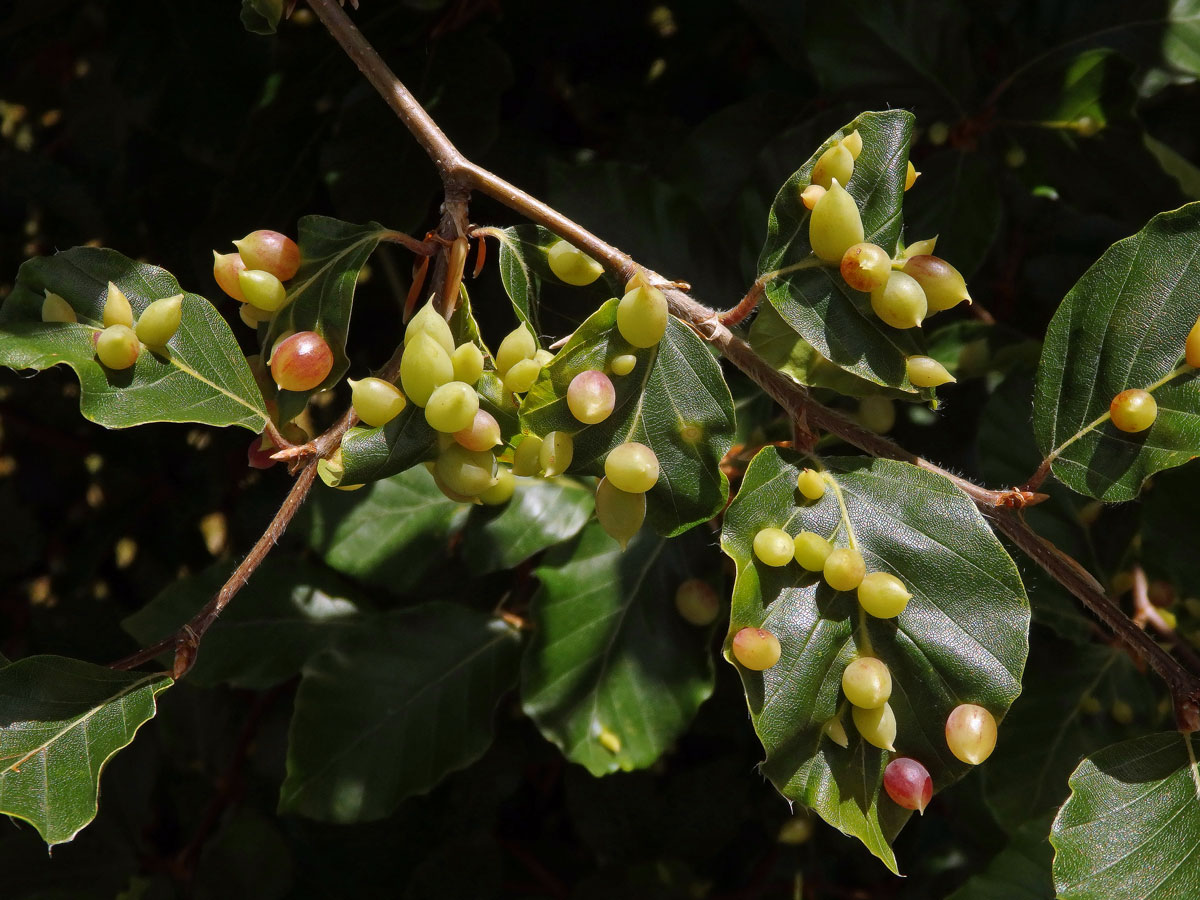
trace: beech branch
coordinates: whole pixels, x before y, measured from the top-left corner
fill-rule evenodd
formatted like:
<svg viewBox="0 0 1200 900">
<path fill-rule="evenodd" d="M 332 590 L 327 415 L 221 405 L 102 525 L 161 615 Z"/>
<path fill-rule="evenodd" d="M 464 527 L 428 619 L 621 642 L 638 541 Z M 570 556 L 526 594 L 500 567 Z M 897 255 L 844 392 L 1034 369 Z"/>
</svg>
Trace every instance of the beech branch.
<svg viewBox="0 0 1200 900">
<path fill-rule="evenodd" d="M 542 225 L 604 265 L 625 282 L 640 271 L 664 291 L 671 313 L 716 347 L 729 362 L 753 380 L 784 409 L 790 420 L 824 430 L 872 455 L 906 462 L 944 477 L 959 487 L 1004 534 L 1073 594 L 1166 680 L 1174 698 L 1179 729 L 1188 732 L 1200 729 L 1200 678 L 1171 656 L 1120 610 L 1083 566 L 1033 531 L 1016 509 L 1042 501 L 1047 495 L 1036 493 L 1036 480 L 1023 488 L 991 490 L 972 483 L 911 452 L 814 400 L 808 390 L 762 360 L 747 342 L 732 333 L 726 323 L 736 323 L 751 312 L 762 290 L 753 289 L 732 309 L 722 314 L 692 299 L 671 281 L 638 264 L 633 258 L 538 199 L 464 157 L 391 70 L 335 0 L 307 0 L 319 19 L 370 83 L 386 101 L 434 163 L 448 193 L 441 226 L 445 229 L 450 197 L 464 206 L 470 191 L 481 192 L 537 224 Z"/>
</svg>

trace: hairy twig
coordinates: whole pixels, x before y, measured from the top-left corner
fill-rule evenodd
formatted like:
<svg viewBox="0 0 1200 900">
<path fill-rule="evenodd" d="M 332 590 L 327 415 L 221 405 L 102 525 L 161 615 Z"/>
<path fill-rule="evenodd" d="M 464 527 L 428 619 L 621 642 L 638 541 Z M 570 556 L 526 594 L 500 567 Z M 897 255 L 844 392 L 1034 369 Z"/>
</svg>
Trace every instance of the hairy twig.
<svg viewBox="0 0 1200 900">
<path fill-rule="evenodd" d="M 988 490 L 957 476 L 813 400 L 806 389 L 769 365 L 743 340 L 733 334 L 718 312 L 693 300 L 669 280 L 639 265 L 629 256 L 548 205 L 463 157 L 334 0 L 307 0 L 317 16 L 428 154 L 446 185 L 447 193 L 465 204 L 465 193 L 475 189 L 552 231 L 613 271 L 623 283 L 640 271 L 664 290 L 672 314 L 685 322 L 774 399 L 791 419 L 825 430 L 875 456 L 904 461 L 942 476 L 957 485 L 1011 540 L 1093 611 L 1110 629 L 1145 658 L 1172 689 L 1180 729 L 1190 731 L 1200 727 L 1200 679 L 1163 650 L 1107 597 L 1103 589 L 1079 563 L 1033 531 L 1021 515 L 1010 511 L 1046 499 L 1035 491 L 1040 481 L 1018 489 Z M 754 306 L 754 291 L 724 316 L 736 319 L 739 308 Z"/>
<path fill-rule="evenodd" d="M 171 675 L 178 680 L 192 667 L 200 641 L 228 604 L 246 583 L 280 538 L 307 496 L 316 475 L 317 458 L 313 457 L 305 464 L 266 530 L 215 596 L 192 619 L 173 634 L 134 654 L 109 665 L 115 669 L 130 669 L 150 661 L 169 649 L 176 651 Z"/>
</svg>

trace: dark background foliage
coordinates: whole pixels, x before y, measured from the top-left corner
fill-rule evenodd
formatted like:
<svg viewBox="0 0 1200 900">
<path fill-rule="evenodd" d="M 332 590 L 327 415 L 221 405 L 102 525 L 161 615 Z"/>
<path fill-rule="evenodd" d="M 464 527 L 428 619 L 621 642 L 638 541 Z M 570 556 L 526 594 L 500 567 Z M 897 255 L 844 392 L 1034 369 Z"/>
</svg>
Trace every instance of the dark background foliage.
<svg viewBox="0 0 1200 900">
<path fill-rule="evenodd" d="M 774 191 L 826 135 L 864 109 L 910 108 L 922 130 L 912 154 L 923 175 L 912 195 L 909 237 L 942 233 L 941 253 L 958 263 L 1012 345 L 1039 338 L 1064 292 L 1110 243 L 1197 194 L 1200 98 L 1184 39 L 1171 43 L 1165 2 L 1029 1 L 817 4 L 768 0 L 554 4 L 492 0 L 365 0 L 356 21 L 464 151 L 665 274 L 690 281 L 706 303 L 731 305 L 750 282 Z M 761 756 L 734 672 L 718 664 L 716 692 L 686 737 L 651 770 L 594 779 L 541 738 L 511 697 L 497 713 L 497 739 L 483 760 L 379 823 L 336 827 L 275 814 L 293 683 L 263 693 L 181 684 L 162 700 L 160 715 L 106 772 L 98 821 L 50 859 L 29 827 L 0 828 L 0 892 L 6 897 L 397 897 L 790 897 L 802 880 L 808 896 L 942 897 L 984 867 L 1006 840 L 976 772 L 901 835 L 896 851 L 909 878 L 897 881 L 860 846 L 823 825 L 800 847 L 775 840 L 789 809 L 753 768 Z M 186 287 L 222 303 L 211 278 L 210 251 L 257 227 L 293 231 L 299 215 L 316 212 L 421 233 L 435 223 L 440 189 L 430 163 L 315 21 L 294 20 L 270 38 L 244 32 L 235 2 L 17 0 L 0 19 L 0 296 L 25 258 L 92 241 L 170 269 Z M 287 486 L 285 473 L 245 468 L 246 432 L 173 425 L 109 432 L 80 419 L 75 380 L 63 369 L 31 379 L 6 371 L 0 378 L 0 650 L 13 658 L 43 651 L 105 662 L 135 649 L 119 623 L 178 577 L 248 548 Z M 994 377 L 964 383 L 936 421 L 921 407 L 905 408 L 894 433 L 905 445 L 976 477 L 1013 478 L 1005 437 L 1028 427 L 1028 384 Z M 382 363 L 394 345 L 411 260 L 388 246 L 360 285 L 349 350 L 356 374 Z M 451 546 L 415 590 L 370 586 L 370 603 L 383 608 L 448 596 L 489 611 L 506 589 L 529 590 L 529 566 L 467 580 Z M 1036 618 L 1031 668 L 1066 651 L 1062 633 L 1085 634 L 1088 625 L 1031 582 Z M 1108 577 L 1136 524 L 1119 508 L 1097 529 L 1088 561 Z M 512 326 L 492 265 L 472 287 L 474 310 L 491 339 Z M 588 311 L 549 291 L 542 327 L 562 335 Z M 740 429 L 747 437 L 776 427 L 763 400 L 739 404 Z M 475 223 L 513 224 L 507 212 L 482 199 L 471 207 Z M 1154 697 L 1138 695 L 1136 734 L 1158 720 Z M 1082 115 L 1106 126 L 1092 136 L 1050 124 Z M 307 556 L 304 520 L 277 552 Z M 311 411 L 316 429 L 337 413 L 341 396 Z M 1072 65 L 1092 51 L 1082 96 Z M 232 302 L 221 306 L 252 352 Z M 1127 696 L 1115 676 L 1107 701 Z"/>
</svg>

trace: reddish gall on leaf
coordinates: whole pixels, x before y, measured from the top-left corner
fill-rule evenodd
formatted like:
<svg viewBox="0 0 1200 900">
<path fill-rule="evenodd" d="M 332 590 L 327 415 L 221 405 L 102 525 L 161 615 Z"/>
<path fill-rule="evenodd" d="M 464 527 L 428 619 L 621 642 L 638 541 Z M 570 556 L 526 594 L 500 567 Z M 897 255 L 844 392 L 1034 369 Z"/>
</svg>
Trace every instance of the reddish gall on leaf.
<svg viewBox="0 0 1200 900">
<path fill-rule="evenodd" d="M 240 256 L 248 268 L 267 271 L 283 282 L 293 278 L 300 265 L 300 253 L 297 244 L 288 237 L 278 232 L 269 230 L 257 230 L 234 242 Z"/>
<path fill-rule="evenodd" d="M 289 336 L 275 347 L 269 364 L 276 384 L 283 390 L 300 391 L 310 391 L 317 387 L 327 378 L 333 367 L 333 354 L 325 340 L 317 332 L 303 331 Z"/>
<path fill-rule="evenodd" d="M 933 788 L 932 780 L 927 769 L 920 763 L 910 758 L 901 757 L 891 761 L 885 769 L 884 778 L 884 787 L 890 798 L 898 805 L 905 809 L 917 811 L 922 814 L 932 798 Z"/>
</svg>

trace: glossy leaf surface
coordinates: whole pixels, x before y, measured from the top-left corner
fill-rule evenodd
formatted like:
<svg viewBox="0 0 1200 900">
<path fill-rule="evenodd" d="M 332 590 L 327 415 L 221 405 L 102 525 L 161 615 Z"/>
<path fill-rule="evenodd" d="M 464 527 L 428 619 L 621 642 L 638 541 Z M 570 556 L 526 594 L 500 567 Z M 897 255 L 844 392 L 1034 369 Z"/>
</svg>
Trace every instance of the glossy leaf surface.
<svg viewBox="0 0 1200 900">
<path fill-rule="evenodd" d="M 132 741 L 138 729 L 156 714 L 156 695 L 173 683 L 162 673 L 123 672 L 65 657 L 34 656 L 0 667 L 0 721 L 0 812 L 30 822 L 49 846 L 70 841 L 96 816 L 101 772 L 112 756 Z"/>
<path fill-rule="evenodd" d="M 688 726 L 698 707 L 712 692 L 713 666 L 708 646 L 711 629 L 689 625 L 676 612 L 673 601 L 676 587 L 695 571 L 695 556 L 710 549 L 696 533 L 668 541 L 643 530 L 624 551 L 595 523 L 591 523 L 576 542 L 552 552 L 536 572 L 543 585 L 533 600 L 534 634 L 523 660 L 521 689 L 524 710 L 568 758 L 585 766 L 594 775 L 648 767 Z"/>
<path fill-rule="evenodd" d="M 160 268 L 136 262 L 112 250 L 79 246 L 52 256 L 33 258 L 21 266 L 15 287 L 0 308 L 0 363 L 15 369 L 43 369 L 62 363 L 74 369 L 81 384 L 80 409 L 85 417 L 106 427 L 119 428 L 154 422 L 198 422 L 216 426 L 239 425 L 259 433 L 268 419 L 263 397 L 227 323 L 209 301 L 198 295 L 184 292 L 171 274 Z M 110 280 L 126 294 L 136 318 L 152 301 L 183 293 L 181 324 L 162 352 L 143 349 L 133 367 L 117 371 L 102 366 L 96 358 L 92 337 L 102 329 L 103 309 Z M 76 313 L 78 323 L 42 323 L 41 309 L 46 289 L 63 297 Z"/>
<path fill-rule="evenodd" d="M 1060 900 L 1106 900 L 1115 896 L 1132 900 L 1187 900 L 1200 893 L 1200 868 L 1195 861 L 1200 852 L 1200 779 L 1193 736 L 1174 732 L 1144 736 L 1108 747 L 1085 759 L 1070 778 L 1071 796 L 1055 820 L 1050 839 L 1055 849 L 1054 882 Z"/>
<path fill-rule="evenodd" d="M 858 838 L 894 872 L 898 866 L 889 844 L 910 816 L 883 793 L 882 778 L 889 756 L 858 737 L 841 690 L 841 674 L 857 655 L 873 655 L 887 663 L 894 683 L 890 702 L 898 722 L 897 751 L 926 765 L 939 791 L 969 771 L 945 747 L 945 717 L 960 702 L 984 705 L 999 721 L 1018 694 L 1027 651 L 1029 608 L 1017 569 L 974 506 L 958 489 L 941 477 L 896 461 L 830 457 L 821 461 L 831 482 L 821 500 L 803 504 L 795 484 L 799 470 L 814 460 L 767 447 L 755 457 L 726 516 L 721 546 L 737 565 L 729 637 L 746 626 L 769 629 L 783 645 L 780 662 L 761 673 L 740 669 L 754 727 L 768 754 L 761 770 L 786 796 L 814 809 L 825 821 Z M 779 568 L 765 566 L 753 556 L 753 535 L 765 527 L 813 531 L 841 547 L 853 544 L 865 558 L 867 570 L 889 572 L 902 580 L 912 597 L 897 619 L 877 619 L 863 614 L 853 593 L 834 592 L 823 580 L 792 563 Z M 823 734 L 823 724 L 838 715 L 851 739 L 844 749 Z"/>
<path fill-rule="evenodd" d="M 512 499 L 498 507 L 483 506 L 473 508 L 463 535 L 463 558 L 469 568 L 479 574 L 511 568 L 540 551 L 574 537 L 590 518 L 594 507 L 592 489 L 569 478 L 546 479 L 518 478 Z"/>
<path fill-rule="evenodd" d="M 404 797 L 426 792 L 447 774 L 476 760 L 491 743 L 493 713 L 499 699 L 516 681 L 520 642 L 517 633 L 504 622 L 458 605 L 434 602 L 381 616 L 371 631 L 353 633 L 304 665 L 289 736 L 286 777 L 280 792 L 280 810 L 326 821 L 344 823 L 380 819 L 390 814 Z"/>
<path fill-rule="evenodd" d="M 724 505 L 729 485 L 718 465 L 732 443 L 734 416 L 732 399 L 719 367 L 704 343 L 687 327 L 670 316 L 664 339 L 654 347 L 633 351 L 615 329 L 617 300 L 610 300 L 584 322 L 543 371 L 521 405 L 522 430 L 540 435 L 559 429 L 574 434 L 574 457 L 569 472 L 604 476 L 604 459 L 612 448 L 629 441 L 644 443 L 657 454 L 660 470 L 658 482 L 647 494 L 647 522 L 661 534 L 674 535 L 714 516 Z M 613 413 L 598 425 L 585 426 L 571 415 L 566 402 L 567 387 L 578 373 L 591 369 L 606 371 L 613 357 L 634 351 L 638 364 L 628 375 L 612 377 L 617 396 Z"/>
<path fill-rule="evenodd" d="M 1148 475 L 1186 462 L 1200 452 L 1200 377 L 1182 362 L 1184 340 L 1200 314 L 1200 203 L 1156 216 L 1140 232 L 1111 246 L 1068 293 L 1047 330 L 1035 395 L 1034 422 L 1040 450 L 1053 458 L 1052 473 L 1072 490 L 1110 502 L 1133 499 Z M 1113 396 L 1129 388 L 1151 389 L 1158 406 L 1157 419 L 1147 431 L 1131 434 L 1117 430 L 1107 415 Z"/>
<path fill-rule="evenodd" d="M 791 269 L 771 278 L 765 285 L 765 295 L 786 322 L 823 357 L 862 379 L 914 393 L 918 391 L 906 380 L 905 357 L 921 352 L 917 329 L 899 330 L 885 324 L 872 312 L 869 296 L 847 286 L 836 266 L 822 264 L 811 252 L 808 236 L 810 211 L 801 202 L 800 193 L 810 182 L 812 170 L 823 151 L 857 128 L 863 139 L 863 148 L 846 188 L 859 207 L 867 240 L 893 253 L 901 234 L 903 191 L 913 119 L 910 113 L 899 111 L 865 113 L 832 135 L 781 188 L 770 211 L 767 238 L 758 263 L 759 276 Z"/>
</svg>

